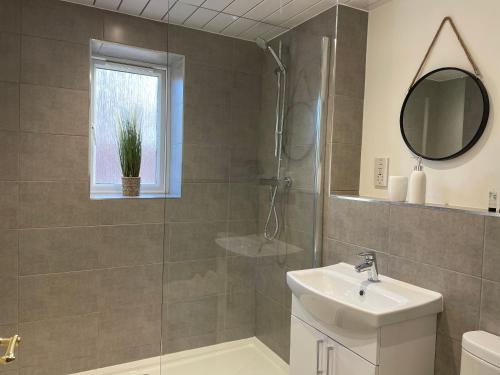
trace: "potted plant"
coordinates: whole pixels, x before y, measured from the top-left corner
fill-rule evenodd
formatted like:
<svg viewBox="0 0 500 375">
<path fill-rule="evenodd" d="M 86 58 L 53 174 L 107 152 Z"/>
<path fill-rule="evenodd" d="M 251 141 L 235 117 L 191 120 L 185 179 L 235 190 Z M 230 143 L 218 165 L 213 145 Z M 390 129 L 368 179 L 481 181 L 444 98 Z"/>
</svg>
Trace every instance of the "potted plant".
<svg viewBox="0 0 500 375">
<path fill-rule="evenodd" d="M 124 117 L 120 116 L 117 116 L 117 127 L 118 149 L 120 162 L 122 173 L 122 190 L 124 196 L 138 196 L 140 192 L 140 176 L 139 178 L 141 164 L 142 150 L 141 130 L 135 113 Z"/>
</svg>

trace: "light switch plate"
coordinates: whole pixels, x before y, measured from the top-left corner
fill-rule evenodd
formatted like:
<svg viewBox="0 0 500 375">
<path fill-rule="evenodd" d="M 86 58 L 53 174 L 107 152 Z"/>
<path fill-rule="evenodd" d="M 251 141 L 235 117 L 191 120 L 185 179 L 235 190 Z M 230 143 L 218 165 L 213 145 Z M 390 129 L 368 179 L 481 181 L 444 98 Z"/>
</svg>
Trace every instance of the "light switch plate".
<svg viewBox="0 0 500 375">
<path fill-rule="evenodd" d="M 382 188 L 387 187 L 388 183 L 388 172 L 389 158 L 375 158 L 374 177 L 374 186 L 380 188 Z"/>
</svg>

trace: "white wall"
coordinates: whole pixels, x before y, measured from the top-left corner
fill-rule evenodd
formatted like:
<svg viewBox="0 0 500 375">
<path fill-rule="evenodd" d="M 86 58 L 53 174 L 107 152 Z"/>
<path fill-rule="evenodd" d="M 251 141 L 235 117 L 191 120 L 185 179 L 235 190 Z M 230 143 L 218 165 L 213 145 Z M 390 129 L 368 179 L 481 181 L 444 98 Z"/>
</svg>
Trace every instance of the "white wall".
<svg viewBox="0 0 500 375">
<path fill-rule="evenodd" d="M 409 175 L 414 162 L 400 134 L 399 123 L 400 108 L 412 79 L 442 19 L 448 15 L 453 18 L 481 72 L 483 81 L 489 93 L 491 107 L 489 123 L 481 140 L 465 154 L 453 160 L 437 162 L 423 161 L 428 180 L 427 202 L 467 207 L 483 208 L 487 206 L 488 191 L 495 187 L 500 193 L 500 121 L 495 121 L 495 105 L 500 99 L 500 0 L 393 0 L 370 12 L 369 18 L 366 77 L 360 185 L 360 195 L 383 198 L 387 197 L 387 190 L 373 188 L 373 166 L 375 157 L 390 157 L 390 175 Z M 424 73 L 442 66 L 456 66 L 473 71 L 448 24 L 444 29 L 424 69 Z"/>
</svg>

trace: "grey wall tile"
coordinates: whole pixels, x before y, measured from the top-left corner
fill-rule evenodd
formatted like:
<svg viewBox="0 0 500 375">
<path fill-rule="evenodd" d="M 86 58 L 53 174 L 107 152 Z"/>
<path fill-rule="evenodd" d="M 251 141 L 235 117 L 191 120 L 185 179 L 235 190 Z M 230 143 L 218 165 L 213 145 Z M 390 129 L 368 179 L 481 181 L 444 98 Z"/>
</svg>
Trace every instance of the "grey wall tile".
<svg viewBox="0 0 500 375">
<path fill-rule="evenodd" d="M 190 145 L 186 144 L 184 147 L 183 174 L 183 180 L 186 182 L 221 182 L 228 181 L 229 175 L 229 169 L 230 155 L 229 148 L 226 148 L 218 146 L 196 145 Z"/>
<path fill-rule="evenodd" d="M 76 227 L 70 228 L 28 229 L 19 231 L 19 263 L 21 275 L 28 275 L 61 272 L 95 269 L 98 265 L 100 245 L 99 227 Z"/>
<path fill-rule="evenodd" d="M 170 51 L 185 55 L 187 59 L 198 62 L 210 65 L 224 67 L 229 69 L 232 68 L 232 60 L 234 44 L 234 39 L 222 36 L 181 27 L 173 25 L 169 25 L 168 32 L 168 47 Z"/>
<path fill-rule="evenodd" d="M 226 220 L 228 207 L 229 185 L 224 183 L 184 183 L 181 199 L 169 200 L 166 202 L 165 217 L 167 221 L 185 221 L 208 220 Z"/>
<path fill-rule="evenodd" d="M 500 335 L 500 283 L 483 280 L 481 302 L 480 329 L 485 330 L 496 335 Z"/>
<path fill-rule="evenodd" d="M 19 117 L 20 119 L 19 110 L 19 102 L 20 98 L 19 91 L 19 85 L 16 83 L 0 82 L 0 103 L 2 110 L 0 113 L 0 129 L 5 130 L 19 130 Z"/>
<path fill-rule="evenodd" d="M 210 103 L 200 103 L 193 105 L 187 101 L 184 107 L 184 135 L 183 140 L 185 144 L 215 145 L 228 146 L 230 139 L 228 136 L 231 126 L 231 112 L 229 106 L 225 103 L 214 105 Z"/>
<path fill-rule="evenodd" d="M 98 358 L 98 366 L 103 367 L 154 357 L 159 355 L 161 350 L 161 304 L 146 304 L 139 306 L 121 306 L 114 309 L 99 314 L 99 340 L 97 340 Z"/>
<path fill-rule="evenodd" d="M 286 220 L 286 224 L 290 229 L 313 232 L 312 224 L 314 215 L 314 195 L 310 192 L 300 190 L 296 190 L 292 188 L 284 198 L 287 206 L 286 210 L 287 214 Z"/>
<path fill-rule="evenodd" d="M 18 132 L 12 131 L 0 131 L 0 160 L 2 161 L 0 164 L 0 179 L 5 180 L 16 180 L 18 176 L 19 142 L 19 136 Z"/>
<path fill-rule="evenodd" d="M 257 212 L 257 186 L 253 183 L 234 183 L 230 185 L 230 189 L 229 220 L 252 220 L 256 218 Z"/>
<path fill-rule="evenodd" d="M 254 328 L 255 322 L 255 294 L 252 290 L 251 292 L 235 293 L 229 294 L 226 299 L 226 311 L 224 325 L 224 330 L 226 334 L 230 334 L 234 337 L 236 330 L 240 331 L 241 338 L 249 337 L 246 335 L 249 330 Z"/>
<path fill-rule="evenodd" d="M 0 228 L 16 228 L 18 225 L 18 220 L 19 194 L 19 188 L 18 183 L 14 182 L 6 181 L 0 181 L 0 190 L 2 193 L 0 196 Z"/>
<path fill-rule="evenodd" d="M 168 263 L 167 299 L 170 304 L 174 301 L 194 299 L 209 296 L 223 294 L 225 290 L 226 267 L 224 258 L 212 258 L 212 259 L 181 262 L 172 262 Z"/>
<path fill-rule="evenodd" d="M 55 135 L 31 133 L 23 133 L 21 136 L 20 156 L 19 160 L 20 170 L 20 179 L 27 181 L 52 181 L 59 180 L 86 181 L 88 177 L 88 137 L 76 136 Z"/>
<path fill-rule="evenodd" d="M 481 276 L 483 248 L 484 220 L 482 216 L 462 213 L 451 210 L 439 210 L 404 206 L 392 205 L 390 209 L 389 242 L 389 252 L 396 255 L 422 262 L 436 265 L 453 270 L 477 276 Z"/>
<path fill-rule="evenodd" d="M 1 229 L 0 232 L 0 259 L 2 259 L 2 262 L 0 262 L 0 275 L 5 277 L 18 276 L 18 231 L 14 230 L 5 230 Z"/>
<path fill-rule="evenodd" d="M 88 46 L 90 38 L 102 39 L 103 31 L 103 27 L 102 12 L 88 7 L 83 7 L 58 1 L 36 0 L 23 0 L 22 21 L 22 30 L 23 34 L 58 40 L 64 40 L 84 44 Z"/>
<path fill-rule="evenodd" d="M 2 58 L 0 62 L 0 81 L 15 82 L 19 82 L 20 70 L 20 56 L 21 50 L 20 41 L 20 37 L 18 34 L 6 33 L 0 32 L 0 51 L 2 51 Z"/>
<path fill-rule="evenodd" d="M 0 284 L 2 288 L 2 298 L 5 302 L 0 304 L 0 325 L 13 324 L 18 323 L 18 279 L 17 275 L 13 275 L 9 276 L 8 275 L 0 274 Z"/>
<path fill-rule="evenodd" d="M 26 322 L 56 318 L 72 315 L 80 315 L 87 314 L 98 311 L 99 278 L 97 271 L 83 271 L 70 273 L 29 276 L 22 276 L 19 280 L 19 318 L 21 322 Z"/>
<path fill-rule="evenodd" d="M 104 39 L 108 41 L 157 50 L 165 50 L 167 33 L 167 27 L 165 24 L 142 19 L 122 14 L 107 12 L 104 15 Z"/>
<path fill-rule="evenodd" d="M 257 292 L 268 299 L 273 301 L 281 306 L 285 304 L 286 293 L 288 292 L 288 287 L 286 283 L 286 275 L 287 269 L 278 263 L 278 259 L 275 257 L 267 257 L 265 258 L 259 258 L 256 269 L 256 280 L 255 284 Z"/>
<path fill-rule="evenodd" d="M 232 60 L 234 70 L 259 75 L 262 71 L 262 65 L 264 53 L 255 43 L 246 41 L 238 40 L 235 39 L 234 42 L 235 46 L 233 50 Z"/>
<path fill-rule="evenodd" d="M 213 296 L 187 301 L 181 301 L 168 304 L 168 322 L 166 326 L 168 340 L 167 345 L 170 341 L 192 337 L 212 334 L 216 334 L 218 330 L 222 329 L 223 325 L 223 320 L 220 313 L 221 299 L 224 299 L 224 296 Z"/>
<path fill-rule="evenodd" d="M 334 95 L 333 112 L 333 118 L 332 137 L 330 139 L 335 143 L 361 144 L 362 137 L 363 115 L 363 100 L 361 99 L 349 97 L 350 96 Z"/>
<path fill-rule="evenodd" d="M 27 83 L 74 89 L 87 90 L 89 85 L 89 46 L 60 41 L 23 36 L 22 43 L 21 79 L 23 83 Z"/>
<path fill-rule="evenodd" d="M 111 200 L 104 200 L 100 201 L 100 223 L 108 225 L 127 224 L 156 223 L 162 223 L 164 220 L 164 202 L 159 199 L 113 199 Z"/>
<path fill-rule="evenodd" d="M 19 214 L 19 224 L 21 228 L 38 227 L 71 226 L 86 225 L 94 225 L 99 223 L 99 202 L 89 200 L 88 183 L 84 182 L 79 183 L 69 182 L 24 182 L 20 183 L 19 192 L 20 205 Z"/>
<path fill-rule="evenodd" d="M 248 147 L 241 146 L 243 147 L 232 147 L 230 153 L 230 169 L 229 174 L 230 182 L 234 183 L 243 182 L 255 182 L 259 174 L 257 157 L 256 152 L 256 148 L 252 146 Z"/>
<path fill-rule="evenodd" d="M 179 261 L 201 259 L 205 259 L 224 256 L 225 250 L 217 241 L 218 239 L 225 238 L 227 233 L 226 222 L 195 222 L 191 223 L 172 223 L 169 225 L 170 229 L 170 248 L 169 261 Z"/>
<path fill-rule="evenodd" d="M 388 269 L 388 276 L 425 288 L 441 293 L 443 295 L 444 307 L 444 312 L 439 315 L 438 320 L 438 331 L 441 333 L 457 340 L 461 339 L 463 333 L 477 329 L 479 320 L 479 312 L 481 289 L 481 279 L 474 277 L 424 264 L 410 261 L 402 258 L 390 257 Z"/>
<path fill-rule="evenodd" d="M 220 106 L 231 106 L 231 96 L 233 85 L 234 76 L 232 70 L 226 69 L 221 67 L 206 65 L 202 63 L 198 63 L 187 59 L 185 67 L 185 85 L 184 98 L 186 103 L 190 103 L 195 108 L 211 105 Z"/>
<path fill-rule="evenodd" d="M 21 1 L 2 1 L 0 4 L 0 32 L 6 32 L 19 33 L 21 29 Z"/>
<path fill-rule="evenodd" d="M 234 76 L 231 101 L 233 105 L 239 107 L 245 107 L 249 109 L 258 110 L 260 109 L 261 86 L 261 82 L 258 78 L 257 80 L 254 75 L 240 72 L 235 72 Z"/>
<path fill-rule="evenodd" d="M 67 374 L 76 371 L 83 371 L 88 370 L 95 366 L 95 361 L 97 357 L 98 325 L 98 318 L 97 313 L 77 316 L 23 323 L 19 327 L 19 333 L 23 339 L 23 343 L 19 348 L 19 362 L 20 372 L 26 374 L 41 374 L 45 375 L 54 374 Z"/>
<path fill-rule="evenodd" d="M 327 233 L 328 237 L 349 243 L 368 248 L 381 251 L 386 251 L 388 247 L 388 233 L 389 211 L 389 205 L 382 203 L 369 203 L 352 201 L 341 199 L 334 197 L 330 197 L 327 221 L 329 232 Z"/>
<path fill-rule="evenodd" d="M 118 267 L 162 263 L 163 259 L 163 240 L 168 240 L 164 235 L 164 224 L 140 224 L 137 225 L 104 226 L 100 228 L 100 232 L 102 241 L 99 246 L 98 261 L 99 267 Z"/>
<path fill-rule="evenodd" d="M 338 143 L 332 143 L 331 170 L 330 174 L 331 178 L 331 190 L 341 190 L 350 191 L 359 189 L 360 164 L 361 154 L 361 145 Z"/>
<path fill-rule="evenodd" d="M 87 136 L 89 133 L 89 95 L 87 91 L 55 88 L 43 86 L 29 85 L 21 85 L 21 112 L 20 129 L 35 132 L 74 135 L 83 135 Z"/>
<path fill-rule="evenodd" d="M 461 341 L 452 339 L 444 335 L 438 334 L 437 336 L 436 347 L 435 370 L 435 375 L 459 375 L 460 373 L 461 345 Z"/>
<path fill-rule="evenodd" d="M 227 289 L 230 293 L 247 292 L 253 292 L 255 288 L 256 261 L 254 257 L 240 256 L 229 256 L 227 259 Z"/>
<path fill-rule="evenodd" d="M 500 274 L 499 270 L 500 266 L 500 219 L 493 217 L 486 217 L 485 222 L 484 254 L 482 274 L 484 278 L 491 280 L 500 282 Z"/>
<path fill-rule="evenodd" d="M 162 298 L 162 263 L 142 266 L 114 268 L 95 271 L 98 275 L 97 279 L 98 297 L 98 311 L 102 312 L 110 310 L 120 306 L 128 306 L 152 304 L 161 304 Z"/>
</svg>

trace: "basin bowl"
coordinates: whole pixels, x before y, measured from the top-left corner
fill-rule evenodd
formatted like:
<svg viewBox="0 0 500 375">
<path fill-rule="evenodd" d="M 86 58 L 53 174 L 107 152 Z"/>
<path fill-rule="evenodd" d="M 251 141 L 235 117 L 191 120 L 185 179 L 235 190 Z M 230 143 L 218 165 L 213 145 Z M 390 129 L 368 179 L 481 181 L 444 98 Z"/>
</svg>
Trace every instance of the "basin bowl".
<svg viewBox="0 0 500 375">
<path fill-rule="evenodd" d="M 344 263 L 339 263 L 328 267 L 287 272 L 287 282 L 293 294 L 300 302 L 303 308 L 317 320 L 325 325 L 348 329 L 376 328 L 443 312 L 443 300 L 441 294 L 381 275 L 380 282 L 368 282 L 366 273 L 357 273 L 352 265 Z"/>
</svg>

